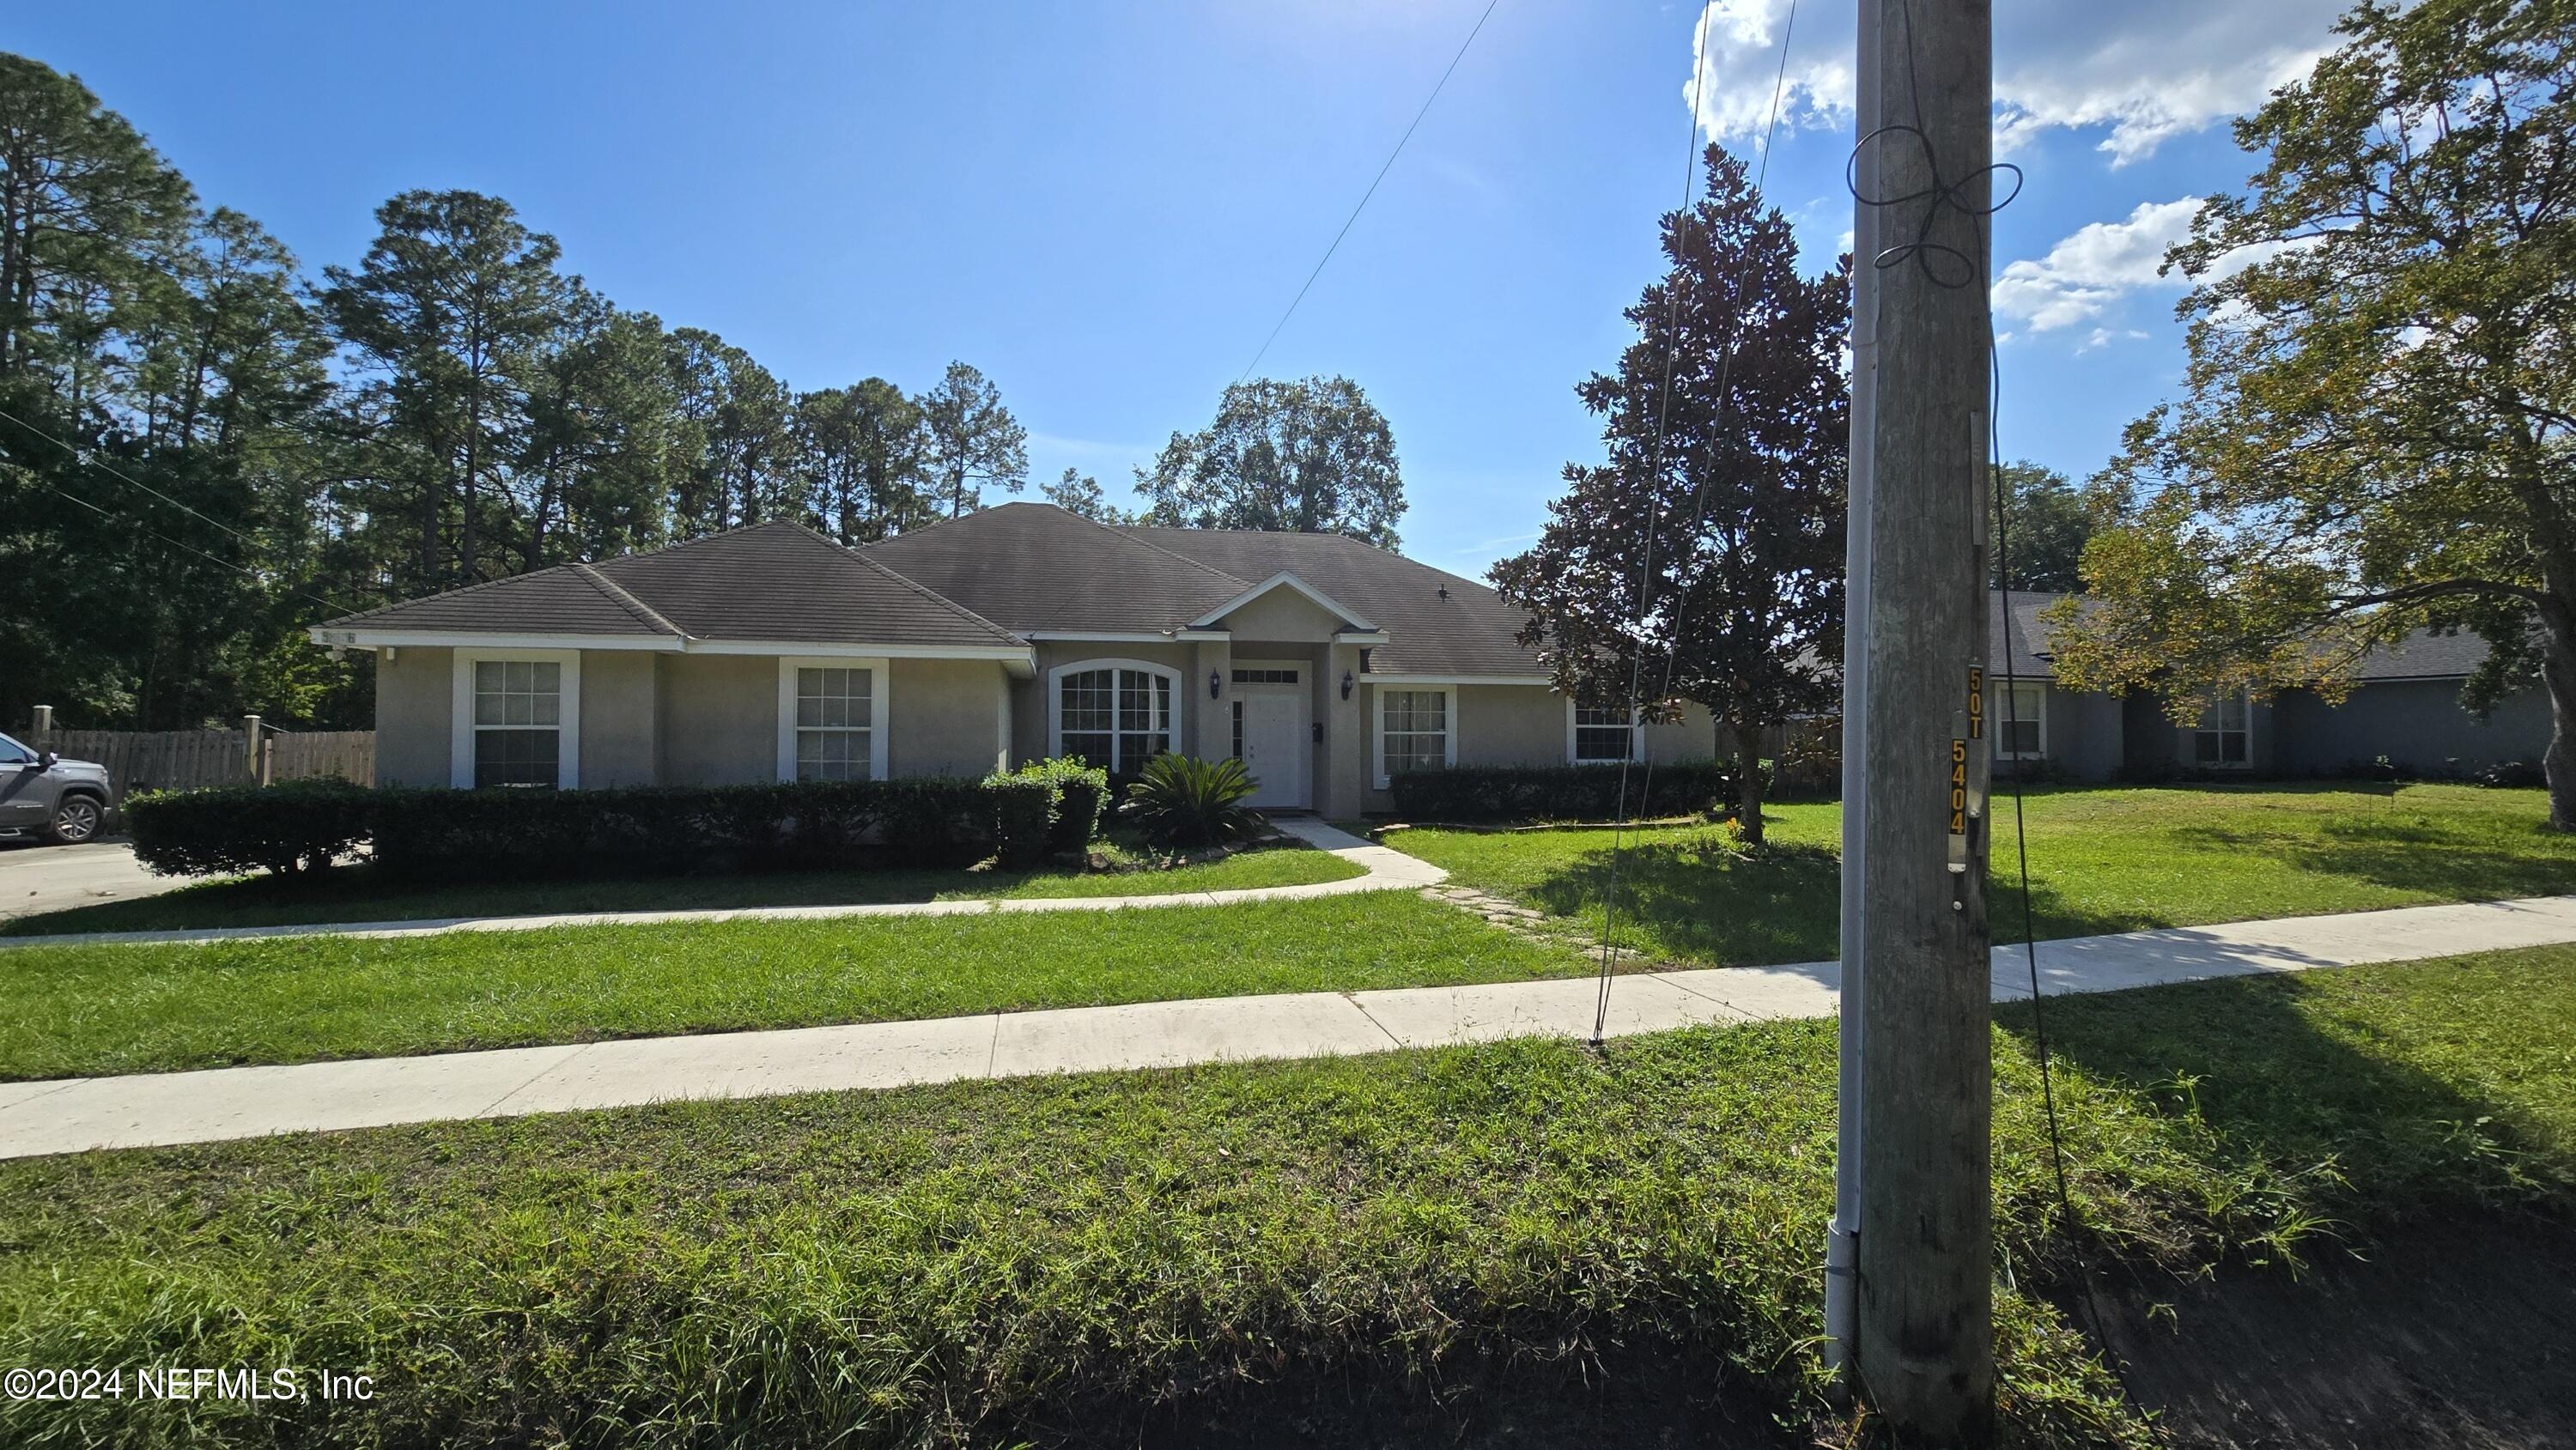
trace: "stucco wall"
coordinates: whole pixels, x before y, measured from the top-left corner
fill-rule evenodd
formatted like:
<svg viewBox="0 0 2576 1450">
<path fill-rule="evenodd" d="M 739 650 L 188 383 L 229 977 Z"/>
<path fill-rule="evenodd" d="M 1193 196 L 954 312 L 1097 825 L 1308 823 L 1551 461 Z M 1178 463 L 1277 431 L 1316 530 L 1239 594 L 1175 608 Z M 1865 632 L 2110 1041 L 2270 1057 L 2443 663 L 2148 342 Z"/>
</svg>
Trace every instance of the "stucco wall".
<svg viewBox="0 0 2576 1450">
<path fill-rule="evenodd" d="M 715 655 L 657 655 L 659 783 L 671 785 L 733 784 L 771 781 L 776 779 L 778 663 L 774 657 Z"/>
<path fill-rule="evenodd" d="M 392 651 L 390 661 L 379 651 L 376 678 L 376 778 L 381 785 L 449 786 L 453 711 L 453 650 L 443 647 L 404 646 Z"/>
<path fill-rule="evenodd" d="M 1457 765 L 1471 766 L 1558 765 L 1566 763 L 1566 719 L 1563 698 L 1545 687 L 1464 685 L 1456 690 L 1455 748 Z"/>
<path fill-rule="evenodd" d="M 1224 617 L 1218 624 L 1232 633 L 1239 653 L 1253 653 L 1244 646 L 1253 641 L 1277 641 L 1295 643 L 1327 643 L 1343 622 L 1291 588 L 1277 588 Z"/>
<path fill-rule="evenodd" d="M 2281 774 L 2334 776 L 2384 755 L 2395 765 L 2426 775 L 2464 773 L 2495 764 L 2540 758 L 2550 738 L 2550 714 L 2544 691 L 2526 690 L 2506 699 L 2487 722 L 2480 722 L 2459 704 L 2459 680 L 2420 680 L 2359 685 L 2339 707 L 2306 690 L 2284 691 L 2274 703 L 2280 742 L 2276 763 Z"/>
<path fill-rule="evenodd" d="M 2109 781 L 2119 773 L 2123 759 L 2125 714 L 2123 698 L 2103 693 L 2068 690 L 2051 685 L 2046 689 L 2047 737 L 2044 742 L 2049 761 L 2059 770 L 2076 779 L 2089 782 Z"/>
<path fill-rule="evenodd" d="M 892 777 L 937 776 L 982 776 L 996 768 L 1004 752 L 1001 714 L 1006 676 L 998 662 L 897 659 L 888 662 L 891 678 L 888 774 Z"/>
<path fill-rule="evenodd" d="M 583 789 L 656 784 L 659 767 L 656 655 L 641 651 L 594 650 L 581 652 L 579 784 Z"/>
<path fill-rule="evenodd" d="M 1538 685 L 1462 685 L 1454 688 L 1456 761 L 1461 766 L 1561 766 L 1569 764 L 1568 719 L 1565 698 L 1549 687 Z M 1715 753 L 1715 730 L 1707 709 L 1686 701 L 1680 721 L 1649 726 L 1647 748 L 1653 760 L 1665 764 L 1712 759 Z M 1362 811 L 1379 812 L 1393 810 L 1392 791 L 1376 787 L 1373 774 L 1374 743 L 1368 736 L 1376 718 L 1373 702 L 1363 698 L 1352 749 L 1357 757 Z M 1378 689 L 1404 689 L 1405 685 L 1369 685 L 1358 696 L 1369 697 Z"/>
</svg>

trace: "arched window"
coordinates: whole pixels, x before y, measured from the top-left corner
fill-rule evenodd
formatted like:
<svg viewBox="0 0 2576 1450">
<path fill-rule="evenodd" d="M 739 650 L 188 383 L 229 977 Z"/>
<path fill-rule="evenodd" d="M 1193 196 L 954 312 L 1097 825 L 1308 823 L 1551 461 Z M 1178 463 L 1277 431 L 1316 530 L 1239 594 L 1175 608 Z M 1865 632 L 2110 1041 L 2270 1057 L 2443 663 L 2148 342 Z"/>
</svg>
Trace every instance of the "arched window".
<svg viewBox="0 0 2576 1450">
<path fill-rule="evenodd" d="M 1117 776 L 1133 776 L 1150 756 L 1172 749 L 1177 729 L 1179 675 L 1175 669 L 1131 660 L 1093 660 L 1059 666 L 1049 671 L 1050 754 L 1076 756 Z"/>
</svg>

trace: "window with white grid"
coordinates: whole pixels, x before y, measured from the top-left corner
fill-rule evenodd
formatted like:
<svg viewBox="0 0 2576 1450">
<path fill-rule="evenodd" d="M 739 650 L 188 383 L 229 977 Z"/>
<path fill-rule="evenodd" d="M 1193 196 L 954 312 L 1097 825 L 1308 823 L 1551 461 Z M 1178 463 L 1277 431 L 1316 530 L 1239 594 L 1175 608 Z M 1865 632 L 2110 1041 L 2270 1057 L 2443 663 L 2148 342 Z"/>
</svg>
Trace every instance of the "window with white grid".
<svg viewBox="0 0 2576 1450">
<path fill-rule="evenodd" d="M 1381 689 L 1377 694 L 1379 747 L 1378 775 L 1381 785 L 1402 772 L 1444 769 L 1453 759 L 1451 691 L 1444 689 Z"/>
<path fill-rule="evenodd" d="M 1176 674 L 1158 669 L 1103 665 L 1064 671 L 1055 676 L 1058 753 L 1077 757 L 1116 776 L 1136 775 L 1148 758 L 1171 749 L 1175 723 Z"/>
<path fill-rule="evenodd" d="M 1639 734 L 1635 715 L 1623 706 L 1595 706 L 1573 705 L 1572 758 L 1575 763 L 1615 763 L 1636 759 Z"/>
<path fill-rule="evenodd" d="M 473 741 L 473 786 L 555 787 L 561 784 L 562 669 L 556 661 L 480 660 L 473 663 L 472 699 Z"/>
<path fill-rule="evenodd" d="M 2216 701 L 2205 711 L 2193 733 L 2193 759 L 2196 766 L 2225 769 L 2242 768 L 2250 766 L 2250 702 L 2247 695 L 2241 693 Z"/>
<path fill-rule="evenodd" d="M 850 781 L 870 779 L 874 722 L 874 671 L 868 668 L 800 667 L 796 669 L 795 720 L 795 775 L 798 780 Z"/>
</svg>

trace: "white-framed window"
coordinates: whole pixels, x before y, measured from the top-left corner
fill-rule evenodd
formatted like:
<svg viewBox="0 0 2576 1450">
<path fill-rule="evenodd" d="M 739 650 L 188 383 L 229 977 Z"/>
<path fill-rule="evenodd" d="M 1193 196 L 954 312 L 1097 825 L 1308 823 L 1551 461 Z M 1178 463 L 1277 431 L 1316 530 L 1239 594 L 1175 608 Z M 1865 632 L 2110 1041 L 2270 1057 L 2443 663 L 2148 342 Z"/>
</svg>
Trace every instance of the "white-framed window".
<svg viewBox="0 0 2576 1450">
<path fill-rule="evenodd" d="M 1175 669 L 1136 660 L 1085 660 L 1049 670 L 1049 754 L 1077 757 L 1116 776 L 1133 776 L 1151 756 L 1171 750 L 1177 735 L 1181 675 Z"/>
<path fill-rule="evenodd" d="M 579 783 L 580 652 L 563 650 L 487 649 L 461 647 L 454 650 L 451 755 L 451 785 L 460 788 L 576 788 Z"/>
<path fill-rule="evenodd" d="M 1639 714 L 1622 706 L 1586 706 L 1568 699 L 1567 760 L 1572 764 L 1618 763 L 1643 759 L 1643 729 Z"/>
<path fill-rule="evenodd" d="M 781 781 L 809 780 L 832 781 L 885 779 L 888 773 L 888 664 L 877 658 L 789 656 L 779 660 L 777 776 Z"/>
<path fill-rule="evenodd" d="M 2250 699 L 2242 692 L 2213 701 L 2191 733 L 2192 762 L 2195 767 L 2218 769 L 2250 769 Z"/>
<path fill-rule="evenodd" d="M 2029 681 L 1998 682 L 1993 686 L 1986 722 L 1991 739 L 1993 758 L 2011 760 L 2044 758 L 2046 754 L 2046 688 L 2044 683 Z"/>
<path fill-rule="evenodd" d="M 1456 756 L 1456 700 L 1454 687 L 1380 687 L 1373 691 L 1372 753 L 1374 782 L 1380 788 L 1388 787 L 1394 773 L 1454 766 Z"/>
</svg>

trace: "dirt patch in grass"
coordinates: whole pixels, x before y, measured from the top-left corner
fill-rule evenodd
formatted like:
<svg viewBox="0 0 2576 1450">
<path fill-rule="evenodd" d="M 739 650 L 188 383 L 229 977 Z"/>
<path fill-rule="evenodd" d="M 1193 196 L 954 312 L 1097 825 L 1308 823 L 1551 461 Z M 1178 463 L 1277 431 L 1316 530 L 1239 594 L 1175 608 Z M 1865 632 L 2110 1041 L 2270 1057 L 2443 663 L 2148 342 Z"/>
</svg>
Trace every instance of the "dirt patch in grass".
<svg viewBox="0 0 2576 1450">
<path fill-rule="evenodd" d="M 2260 1446 L 2272 1450 L 2479 1450 L 2576 1444 L 2576 1222 L 2527 1216 L 2473 1215 L 2394 1230 L 2354 1255 L 2324 1255 L 2296 1278 L 2280 1266 L 2239 1267 L 2191 1282 L 2105 1284 L 2100 1322 L 2138 1403 L 2160 1413 L 2169 1443 L 2179 1447 Z"/>
</svg>

